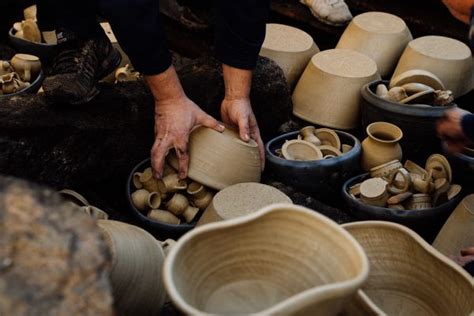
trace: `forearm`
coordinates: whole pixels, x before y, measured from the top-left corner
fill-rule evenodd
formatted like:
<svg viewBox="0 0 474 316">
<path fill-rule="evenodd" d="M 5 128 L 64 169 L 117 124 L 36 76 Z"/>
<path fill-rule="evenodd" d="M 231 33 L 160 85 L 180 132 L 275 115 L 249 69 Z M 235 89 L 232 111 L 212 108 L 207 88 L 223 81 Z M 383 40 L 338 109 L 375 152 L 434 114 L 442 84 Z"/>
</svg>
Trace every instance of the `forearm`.
<svg viewBox="0 0 474 316">
<path fill-rule="evenodd" d="M 223 73 L 225 85 L 225 99 L 231 101 L 231 100 L 248 99 L 250 94 L 251 85 L 252 79 L 252 73 L 250 70 L 246 70 L 237 68 L 224 64 L 223 65 Z"/>
<path fill-rule="evenodd" d="M 178 77 L 176 72 L 173 66 L 171 66 L 160 74 L 154 75 L 145 76 L 145 79 L 148 84 L 156 102 L 158 103 L 167 100 L 176 100 L 185 97 L 185 94 Z"/>
</svg>

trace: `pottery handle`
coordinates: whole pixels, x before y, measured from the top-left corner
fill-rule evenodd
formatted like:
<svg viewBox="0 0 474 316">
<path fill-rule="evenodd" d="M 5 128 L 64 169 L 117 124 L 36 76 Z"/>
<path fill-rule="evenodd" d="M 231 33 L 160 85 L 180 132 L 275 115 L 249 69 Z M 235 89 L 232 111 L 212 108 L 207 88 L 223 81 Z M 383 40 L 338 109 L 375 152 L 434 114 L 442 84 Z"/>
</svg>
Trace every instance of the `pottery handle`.
<svg viewBox="0 0 474 316">
<path fill-rule="evenodd" d="M 31 65 L 29 64 L 28 63 L 25 67 L 24 71 L 23 72 L 23 81 L 28 82 L 31 80 Z"/>
<path fill-rule="evenodd" d="M 411 177 L 409 173 L 406 169 L 402 168 L 400 168 L 392 173 L 390 176 L 389 181 L 388 191 L 393 194 L 400 194 L 408 191 L 410 187 L 411 183 Z M 397 187 L 396 183 L 396 179 L 398 174 L 401 174 L 403 178 L 403 187 Z"/>
</svg>

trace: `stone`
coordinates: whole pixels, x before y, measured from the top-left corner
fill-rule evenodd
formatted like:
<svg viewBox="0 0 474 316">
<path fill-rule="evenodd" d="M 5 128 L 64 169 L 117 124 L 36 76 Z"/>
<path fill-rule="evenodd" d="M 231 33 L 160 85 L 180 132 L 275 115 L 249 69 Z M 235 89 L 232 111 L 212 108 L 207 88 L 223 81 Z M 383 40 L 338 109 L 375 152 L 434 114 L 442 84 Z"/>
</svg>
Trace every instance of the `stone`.
<svg viewBox="0 0 474 316">
<path fill-rule="evenodd" d="M 92 219 L 61 199 L 59 195 L 48 189 L 30 183 L 0 176 L 0 315 L 113 315 L 113 303 L 108 276 L 111 263 L 110 254 L 97 226 Z"/>
</svg>

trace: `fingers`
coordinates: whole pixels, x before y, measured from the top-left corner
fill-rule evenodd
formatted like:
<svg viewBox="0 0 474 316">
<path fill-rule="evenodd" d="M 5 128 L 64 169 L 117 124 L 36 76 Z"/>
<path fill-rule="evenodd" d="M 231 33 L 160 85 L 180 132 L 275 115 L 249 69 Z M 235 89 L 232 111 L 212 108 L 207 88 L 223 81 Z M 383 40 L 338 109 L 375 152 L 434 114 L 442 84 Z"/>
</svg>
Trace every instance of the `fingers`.
<svg viewBox="0 0 474 316">
<path fill-rule="evenodd" d="M 461 255 L 464 256 L 468 256 L 470 255 L 474 256 L 474 247 L 471 247 L 461 250 Z"/>
<path fill-rule="evenodd" d="M 248 142 L 250 139 L 249 121 L 248 117 L 239 117 L 238 121 L 239 133 L 240 137 L 243 141 Z"/>
<path fill-rule="evenodd" d="M 219 132 L 223 132 L 225 128 L 222 124 L 211 116 L 203 113 L 198 119 L 198 124 L 200 124 L 206 127 L 211 128 Z"/>
<path fill-rule="evenodd" d="M 161 180 L 163 173 L 163 168 L 165 161 L 166 155 L 170 147 L 170 144 L 168 140 L 157 137 L 151 151 L 151 165 L 154 172 L 154 177 Z"/>
<path fill-rule="evenodd" d="M 249 126 L 251 138 L 255 140 L 258 146 L 259 153 L 260 157 L 261 169 L 263 172 L 265 165 L 265 153 L 264 144 L 261 138 L 261 137 L 258 125 L 256 119 L 254 115 L 249 116 Z"/>
<path fill-rule="evenodd" d="M 174 146 L 178 160 L 179 172 L 178 170 L 180 179 L 184 179 L 187 177 L 188 171 L 189 162 L 188 143 L 188 135 L 183 135 L 177 139 Z"/>
</svg>

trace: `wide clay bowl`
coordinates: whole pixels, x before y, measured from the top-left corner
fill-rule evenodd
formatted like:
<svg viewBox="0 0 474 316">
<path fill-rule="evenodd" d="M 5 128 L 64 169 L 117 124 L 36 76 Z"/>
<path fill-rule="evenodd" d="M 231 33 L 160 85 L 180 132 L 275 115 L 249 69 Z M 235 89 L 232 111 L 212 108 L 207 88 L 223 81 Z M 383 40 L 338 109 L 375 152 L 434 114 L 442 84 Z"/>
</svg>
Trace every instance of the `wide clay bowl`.
<svg viewBox="0 0 474 316">
<path fill-rule="evenodd" d="M 388 81 L 375 81 L 364 86 L 361 91 L 361 108 L 362 124 L 364 129 L 373 122 L 383 121 L 391 123 L 399 127 L 403 131 L 404 136 L 400 142 L 404 152 L 410 153 L 410 159 L 419 162 L 424 162 L 432 153 L 441 152 L 440 142 L 436 132 L 436 124 L 437 120 L 443 117 L 446 111 L 455 107 L 455 104 L 442 107 L 435 107 L 424 105 L 404 105 L 389 101 L 376 95 L 376 89 L 379 84 L 384 84 L 388 85 Z"/>
<path fill-rule="evenodd" d="M 325 196 L 329 194 L 335 194 L 339 195 L 340 189 L 345 181 L 359 172 L 359 164 L 361 153 L 361 145 L 357 138 L 348 133 L 340 131 L 335 131 L 343 144 L 347 144 L 354 147 L 350 151 L 340 156 L 328 159 L 313 161 L 291 161 L 281 158 L 276 154 L 276 150 L 282 147 L 285 141 L 297 138 L 299 132 L 297 131 L 281 135 L 273 139 L 266 144 L 266 157 L 268 170 L 274 175 L 276 179 L 303 192 Z"/>
<path fill-rule="evenodd" d="M 436 250 L 413 231 L 398 224 L 373 221 L 346 224 L 342 226 L 351 233 L 362 246 L 369 258 L 370 266 L 369 278 L 357 296 L 355 301 L 347 310 L 349 315 L 393 315 L 408 316 L 417 315 L 421 316 L 468 315 L 473 311 L 474 303 L 474 293 L 472 279 L 462 268 Z"/>
<path fill-rule="evenodd" d="M 264 208 L 253 214 L 227 221 L 205 225 L 184 236 L 176 244 L 165 261 L 164 270 L 165 286 L 171 300 L 180 311 L 188 315 L 231 314 L 292 315 L 296 314 L 319 315 L 335 315 L 342 309 L 344 304 L 363 284 L 369 272 L 368 261 L 359 244 L 343 229 L 331 220 L 309 209 L 291 204 L 275 204 Z"/>
<path fill-rule="evenodd" d="M 135 207 L 131 197 L 131 194 L 136 190 L 133 183 L 133 177 L 136 172 L 140 172 L 144 170 L 150 166 L 150 159 L 146 159 L 140 163 L 130 172 L 127 183 L 126 188 L 126 195 L 129 206 L 129 210 L 142 227 L 154 235 L 158 236 L 162 240 L 169 238 L 176 239 L 195 227 L 196 221 L 189 223 L 183 223 L 176 225 L 166 223 L 153 220 L 149 218 L 143 213 Z"/>
<path fill-rule="evenodd" d="M 43 70 L 41 70 L 31 82 L 31 84 L 27 87 L 23 89 L 16 92 L 10 94 L 0 95 L 0 99 L 5 98 L 22 95 L 27 94 L 34 94 L 38 92 L 41 87 L 42 83 L 45 78 L 45 76 Z"/>
<path fill-rule="evenodd" d="M 343 187 L 343 197 L 352 214 L 357 218 L 363 220 L 379 220 L 390 221 L 408 225 L 415 224 L 422 224 L 441 219 L 446 219 L 456 207 L 460 200 L 460 194 L 451 200 L 439 206 L 431 208 L 419 210 L 401 210 L 375 206 L 367 205 L 351 196 L 350 192 L 350 188 L 354 185 L 370 178 L 370 174 L 366 173 L 355 177 L 346 182 Z"/>
<path fill-rule="evenodd" d="M 209 128 L 203 127 L 196 127 L 189 136 L 189 155 L 190 159 L 189 166 L 188 177 L 193 180 L 213 189 L 220 190 L 231 185 L 244 182 L 260 182 L 261 172 L 260 158 L 257 143 L 251 139 L 248 143 L 241 140 L 237 132 L 228 127 L 221 133 Z M 178 169 L 178 160 L 173 150 L 168 157 L 170 164 L 176 169 Z"/>
<path fill-rule="evenodd" d="M 9 39 L 13 47 L 19 52 L 34 55 L 39 57 L 43 61 L 52 59 L 55 54 L 57 49 L 57 45 L 42 43 L 37 43 L 25 40 L 26 39 L 19 38 L 14 35 L 16 32 L 12 27 L 9 32 Z"/>
</svg>

